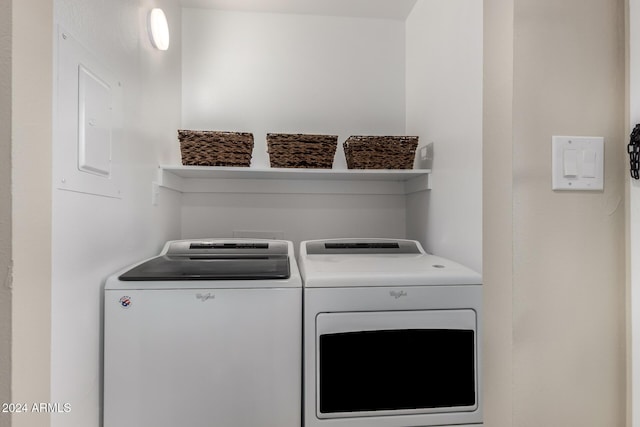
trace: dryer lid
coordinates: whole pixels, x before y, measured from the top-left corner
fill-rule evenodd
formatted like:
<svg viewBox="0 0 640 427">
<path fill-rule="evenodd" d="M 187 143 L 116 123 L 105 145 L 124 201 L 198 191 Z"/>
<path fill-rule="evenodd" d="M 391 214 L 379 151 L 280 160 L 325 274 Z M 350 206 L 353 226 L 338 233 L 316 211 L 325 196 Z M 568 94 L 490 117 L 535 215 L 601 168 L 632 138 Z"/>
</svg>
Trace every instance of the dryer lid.
<svg viewBox="0 0 640 427">
<path fill-rule="evenodd" d="M 419 254 L 424 253 L 415 241 L 407 240 L 377 239 L 330 239 L 328 240 L 318 240 L 306 242 L 306 255 L 327 255 L 331 254 L 338 255 L 371 254 Z"/>
<path fill-rule="evenodd" d="M 418 241 L 398 239 L 352 239 L 301 241 L 299 264 L 305 288 L 339 287 L 371 287 L 443 285 L 481 285 L 480 274 L 452 261 L 425 253 Z"/>
</svg>

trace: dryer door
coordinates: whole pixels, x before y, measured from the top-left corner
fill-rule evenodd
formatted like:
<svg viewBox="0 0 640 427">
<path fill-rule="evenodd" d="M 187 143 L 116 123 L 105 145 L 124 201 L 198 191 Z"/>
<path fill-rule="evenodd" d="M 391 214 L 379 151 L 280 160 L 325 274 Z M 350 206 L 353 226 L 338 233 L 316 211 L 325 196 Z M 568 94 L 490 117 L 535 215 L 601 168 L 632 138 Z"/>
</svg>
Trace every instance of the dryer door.
<svg viewBox="0 0 640 427">
<path fill-rule="evenodd" d="M 316 319 L 316 379 L 316 414 L 319 419 L 422 414 L 455 414 L 474 412 L 478 407 L 477 324 L 475 311 L 468 309 L 341 313 L 320 313 Z"/>
</svg>

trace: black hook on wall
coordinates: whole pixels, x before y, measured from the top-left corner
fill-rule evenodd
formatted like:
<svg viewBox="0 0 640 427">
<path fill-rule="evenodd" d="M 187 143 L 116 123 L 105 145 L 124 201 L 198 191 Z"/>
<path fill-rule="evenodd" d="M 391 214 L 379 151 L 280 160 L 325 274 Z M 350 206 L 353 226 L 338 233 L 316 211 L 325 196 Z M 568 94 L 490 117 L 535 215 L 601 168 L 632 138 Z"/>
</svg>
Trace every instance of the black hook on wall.
<svg viewBox="0 0 640 427">
<path fill-rule="evenodd" d="M 632 178 L 636 179 L 640 179 L 640 124 L 637 124 L 632 132 L 630 136 L 630 141 L 627 147 L 628 152 L 630 157 L 630 173 Z"/>
</svg>

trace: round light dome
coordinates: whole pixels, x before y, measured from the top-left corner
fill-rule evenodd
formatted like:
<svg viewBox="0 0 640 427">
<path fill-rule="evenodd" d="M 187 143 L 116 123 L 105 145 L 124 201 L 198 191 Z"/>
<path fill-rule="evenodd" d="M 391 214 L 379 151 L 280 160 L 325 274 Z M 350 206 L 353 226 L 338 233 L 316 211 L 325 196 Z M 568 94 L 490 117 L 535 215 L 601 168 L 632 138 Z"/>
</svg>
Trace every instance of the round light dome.
<svg viewBox="0 0 640 427">
<path fill-rule="evenodd" d="M 166 17 L 162 9 L 155 8 L 149 13 L 148 22 L 148 29 L 151 42 L 154 47 L 160 50 L 166 51 L 169 46 L 169 42 L 170 38 L 168 25 Z"/>
</svg>

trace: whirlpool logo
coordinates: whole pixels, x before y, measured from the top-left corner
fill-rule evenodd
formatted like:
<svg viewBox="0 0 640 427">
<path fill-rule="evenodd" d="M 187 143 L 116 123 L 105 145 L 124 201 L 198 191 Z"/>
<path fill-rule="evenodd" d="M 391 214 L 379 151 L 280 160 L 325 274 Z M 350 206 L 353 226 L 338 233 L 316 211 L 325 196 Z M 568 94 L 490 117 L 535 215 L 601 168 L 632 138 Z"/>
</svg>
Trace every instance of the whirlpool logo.
<svg viewBox="0 0 640 427">
<path fill-rule="evenodd" d="M 196 295 L 196 299 L 203 302 L 213 299 L 215 299 L 215 294 L 211 293 L 207 293 L 203 294 L 201 293 L 197 293 Z"/>
<path fill-rule="evenodd" d="M 398 299 L 402 297 L 406 297 L 407 296 L 407 292 L 403 291 L 400 291 L 394 290 L 389 292 L 390 296 L 394 297 L 394 299 Z"/>
<path fill-rule="evenodd" d="M 120 303 L 121 307 L 126 309 L 130 307 L 132 303 L 132 301 L 130 297 L 128 296 L 122 296 L 119 300 L 119 305 Z"/>
</svg>

